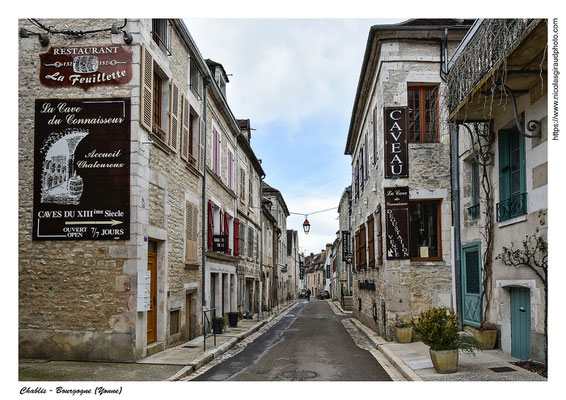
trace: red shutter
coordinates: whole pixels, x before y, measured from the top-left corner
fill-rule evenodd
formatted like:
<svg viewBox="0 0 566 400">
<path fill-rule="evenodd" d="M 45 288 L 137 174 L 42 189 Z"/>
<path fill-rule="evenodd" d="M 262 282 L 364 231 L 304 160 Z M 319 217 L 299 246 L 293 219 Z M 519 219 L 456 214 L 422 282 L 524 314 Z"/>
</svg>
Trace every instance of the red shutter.
<svg viewBox="0 0 566 400">
<path fill-rule="evenodd" d="M 239 230 L 239 219 L 235 218 L 234 221 L 233 226 L 234 236 L 233 234 L 234 240 L 234 256 L 239 256 L 240 249 L 239 248 L 240 233 Z"/>
<path fill-rule="evenodd" d="M 211 200 L 209 200 L 208 207 L 208 249 L 211 250 L 213 249 L 213 245 L 214 223 L 214 202 Z"/>
</svg>

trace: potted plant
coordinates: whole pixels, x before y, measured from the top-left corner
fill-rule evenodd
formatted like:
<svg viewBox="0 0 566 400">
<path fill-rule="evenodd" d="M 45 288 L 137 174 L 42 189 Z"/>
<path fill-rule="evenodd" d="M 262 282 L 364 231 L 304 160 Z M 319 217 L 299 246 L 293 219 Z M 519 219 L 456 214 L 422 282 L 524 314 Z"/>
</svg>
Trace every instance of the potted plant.
<svg viewBox="0 0 566 400">
<path fill-rule="evenodd" d="M 215 334 L 221 334 L 225 326 L 225 321 L 223 317 L 216 317 L 212 319 L 212 323 L 213 331 Z"/>
<path fill-rule="evenodd" d="M 492 323 L 486 322 L 476 329 L 472 329 L 472 334 L 475 339 L 481 344 L 484 350 L 489 350 L 494 349 L 497 342 L 498 330 L 496 326 Z"/>
<path fill-rule="evenodd" d="M 452 373 L 457 371 L 458 359 L 458 354 L 459 350 L 474 355 L 476 351 L 482 347 L 473 336 L 459 333 L 459 319 L 457 314 L 451 309 L 444 307 L 437 308 L 430 308 L 422 312 L 414 326 L 415 331 L 424 344 L 428 345 L 430 356 L 436 372 L 441 373 Z"/>
<path fill-rule="evenodd" d="M 413 329 L 411 322 L 402 321 L 398 321 L 395 325 L 395 335 L 397 342 L 402 343 L 409 343 L 412 341 Z"/>
<path fill-rule="evenodd" d="M 238 320 L 239 316 L 239 313 L 237 312 L 228 312 L 227 315 L 228 313 L 229 326 L 232 327 L 237 327 Z"/>
</svg>

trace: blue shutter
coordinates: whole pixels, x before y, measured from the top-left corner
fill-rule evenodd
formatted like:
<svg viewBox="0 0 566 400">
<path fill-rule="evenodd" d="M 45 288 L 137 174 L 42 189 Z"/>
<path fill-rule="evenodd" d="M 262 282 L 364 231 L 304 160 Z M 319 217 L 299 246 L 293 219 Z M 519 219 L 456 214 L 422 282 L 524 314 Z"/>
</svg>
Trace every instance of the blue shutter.
<svg viewBox="0 0 566 400">
<path fill-rule="evenodd" d="M 509 131 L 505 130 L 500 130 L 498 136 L 499 162 L 499 192 L 500 202 L 509 199 L 510 195 L 510 153 L 509 148 L 510 144 L 509 135 Z"/>
</svg>

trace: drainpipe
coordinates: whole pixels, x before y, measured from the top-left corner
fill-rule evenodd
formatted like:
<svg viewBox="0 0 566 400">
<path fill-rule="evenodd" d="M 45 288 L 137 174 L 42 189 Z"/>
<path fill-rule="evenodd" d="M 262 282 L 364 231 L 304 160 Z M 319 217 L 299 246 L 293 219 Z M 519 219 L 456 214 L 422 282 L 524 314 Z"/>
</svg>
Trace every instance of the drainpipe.
<svg viewBox="0 0 566 400">
<path fill-rule="evenodd" d="M 202 232 L 201 256 L 202 266 L 202 309 L 204 310 L 206 306 L 206 250 L 207 246 L 206 244 L 207 232 L 205 228 L 206 226 L 206 217 L 208 210 L 206 200 L 206 189 L 207 173 L 206 169 L 207 163 L 207 109 L 207 89 L 210 82 L 210 77 L 205 77 L 203 81 L 203 86 L 204 94 L 203 98 L 204 110 L 204 137 L 203 172 L 202 197 L 202 222 L 201 220 Z"/>
<path fill-rule="evenodd" d="M 454 172 L 453 181 L 454 223 L 454 241 L 455 253 L 454 274 L 456 298 L 456 305 L 458 314 L 460 318 L 460 326 L 463 322 L 462 316 L 461 269 L 461 248 L 460 225 L 460 203 L 459 194 L 460 194 L 459 185 L 459 130 L 457 125 L 454 130 L 453 139 L 453 168 Z"/>
</svg>

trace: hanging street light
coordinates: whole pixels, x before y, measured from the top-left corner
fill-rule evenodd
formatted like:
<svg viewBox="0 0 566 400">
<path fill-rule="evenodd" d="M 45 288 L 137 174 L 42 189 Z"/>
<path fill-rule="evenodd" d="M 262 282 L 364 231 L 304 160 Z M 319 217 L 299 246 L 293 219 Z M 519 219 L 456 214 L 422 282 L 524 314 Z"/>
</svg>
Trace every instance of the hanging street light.
<svg viewBox="0 0 566 400">
<path fill-rule="evenodd" d="M 310 224 L 307 218 L 307 216 L 305 216 L 305 220 L 303 224 L 303 227 L 305 234 L 308 234 L 310 230 Z"/>
</svg>

